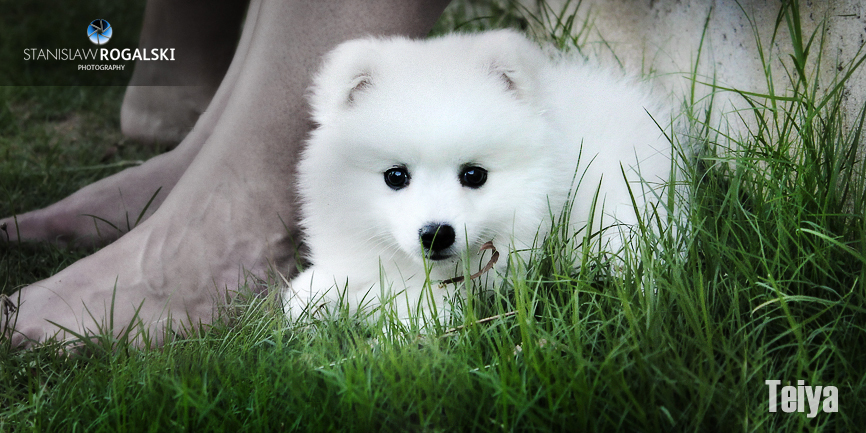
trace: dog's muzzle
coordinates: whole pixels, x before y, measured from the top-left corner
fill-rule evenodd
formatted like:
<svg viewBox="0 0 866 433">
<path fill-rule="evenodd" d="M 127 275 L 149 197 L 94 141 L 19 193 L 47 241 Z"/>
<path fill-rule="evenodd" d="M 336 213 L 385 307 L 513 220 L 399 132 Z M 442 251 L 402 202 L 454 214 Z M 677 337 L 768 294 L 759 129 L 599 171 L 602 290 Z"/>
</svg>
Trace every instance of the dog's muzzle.
<svg viewBox="0 0 866 433">
<path fill-rule="evenodd" d="M 453 227 L 447 224 L 437 223 L 432 223 L 426 225 L 419 230 L 419 235 L 421 243 L 428 258 L 432 260 L 443 260 L 448 258 L 452 255 L 448 251 L 450 247 L 454 244 L 456 236 Z"/>
</svg>

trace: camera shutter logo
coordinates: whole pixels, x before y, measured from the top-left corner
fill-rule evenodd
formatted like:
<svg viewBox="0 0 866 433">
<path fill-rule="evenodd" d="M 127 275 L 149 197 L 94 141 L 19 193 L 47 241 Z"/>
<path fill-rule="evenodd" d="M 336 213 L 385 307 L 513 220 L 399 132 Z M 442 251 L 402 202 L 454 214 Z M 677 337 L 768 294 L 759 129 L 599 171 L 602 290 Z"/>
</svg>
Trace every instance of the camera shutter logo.
<svg viewBox="0 0 866 433">
<path fill-rule="evenodd" d="M 108 42 L 112 35 L 113 31 L 111 26 L 105 19 L 98 19 L 93 21 L 88 25 L 87 32 L 89 40 L 96 45 L 102 45 Z"/>
</svg>

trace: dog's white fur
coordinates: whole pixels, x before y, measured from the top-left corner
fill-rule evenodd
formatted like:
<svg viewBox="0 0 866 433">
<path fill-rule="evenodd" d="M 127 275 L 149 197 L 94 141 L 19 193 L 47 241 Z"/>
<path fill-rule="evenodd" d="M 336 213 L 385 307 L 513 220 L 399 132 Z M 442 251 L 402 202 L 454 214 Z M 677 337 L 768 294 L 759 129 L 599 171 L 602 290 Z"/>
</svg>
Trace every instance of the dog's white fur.
<svg viewBox="0 0 866 433">
<path fill-rule="evenodd" d="M 455 34 L 428 40 L 366 38 L 343 43 L 328 55 L 315 81 L 310 97 L 316 126 L 299 163 L 298 180 L 302 217 L 312 266 L 293 279 L 285 297 L 286 313 L 294 318 L 313 300 L 316 305 L 345 296 L 352 309 L 365 302 L 372 306 L 393 295 L 400 317 L 408 317 L 421 298 L 432 300 L 442 313 L 449 292 L 436 282 L 463 274 L 462 256 L 474 273 L 483 262 L 478 249 L 489 240 L 503 253 L 530 248 L 548 233 L 552 217 L 559 217 L 570 195 L 574 200 L 570 220 L 573 233 L 582 233 L 590 217 L 594 195 L 599 191 L 592 232 L 605 228 L 600 238 L 604 250 L 616 253 L 628 240 L 629 230 L 640 218 L 666 220 L 665 196 L 671 172 L 672 145 L 648 112 L 663 125 L 670 122 L 669 113 L 642 86 L 615 73 L 572 59 L 552 59 L 539 46 L 513 31 L 494 31 L 477 34 Z M 418 234 L 427 224 L 449 224 L 457 235 L 444 260 L 428 260 Z M 487 182 L 475 189 L 461 185 L 458 176 L 465 166 L 487 169 Z M 384 173 L 395 166 L 409 172 L 409 183 L 398 191 L 385 184 Z M 495 271 L 501 275 L 508 260 L 501 257 Z"/>
</svg>

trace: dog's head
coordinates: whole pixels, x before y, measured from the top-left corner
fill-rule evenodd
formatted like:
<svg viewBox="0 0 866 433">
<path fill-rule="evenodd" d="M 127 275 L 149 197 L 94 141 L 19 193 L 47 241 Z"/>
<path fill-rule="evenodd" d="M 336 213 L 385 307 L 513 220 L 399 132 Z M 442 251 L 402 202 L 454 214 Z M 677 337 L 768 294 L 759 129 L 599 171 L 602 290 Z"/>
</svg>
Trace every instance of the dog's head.
<svg viewBox="0 0 866 433">
<path fill-rule="evenodd" d="M 316 129 L 312 133 L 299 168 L 299 183 L 303 206 L 303 217 L 314 259 L 348 249 L 358 254 L 373 254 L 385 260 L 401 254 L 418 260 L 447 261 L 459 258 L 465 250 L 475 252 L 483 243 L 492 240 L 501 250 L 512 244 L 513 238 L 531 244 L 542 220 L 549 212 L 547 192 L 551 187 L 555 155 L 547 148 L 546 130 L 538 87 L 546 59 L 539 48 L 515 32 L 501 31 L 475 36 L 456 35 L 425 41 L 368 38 L 344 43 L 328 56 L 310 95 Z"/>
</svg>

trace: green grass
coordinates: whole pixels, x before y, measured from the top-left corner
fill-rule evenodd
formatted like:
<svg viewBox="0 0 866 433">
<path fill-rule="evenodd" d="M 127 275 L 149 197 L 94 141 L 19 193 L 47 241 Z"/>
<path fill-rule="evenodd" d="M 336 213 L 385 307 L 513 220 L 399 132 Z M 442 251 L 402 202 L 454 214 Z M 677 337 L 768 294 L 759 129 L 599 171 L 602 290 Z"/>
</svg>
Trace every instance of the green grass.
<svg viewBox="0 0 866 433">
<path fill-rule="evenodd" d="M 348 315 L 311 326 L 289 325 L 269 300 L 248 300 L 226 310 L 225 321 L 157 350 L 140 350 L 106 337 L 81 356 L 59 357 L 51 346 L 25 352 L 0 347 L 0 431 L 281 431 L 285 430 L 426 431 L 861 431 L 866 417 L 866 266 L 866 182 L 860 165 L 863 115 L 843 120 L 839 87 L 822 94 L 814 86 L 818 71 L 808 70 L 806 60 L 822 53 L 822 38 L 792 31 L 796 53 L 788 61 L 790 82 L 773 83 L 774 93 L 761 97 L 746 95 L 755 109 L 742 113 L 755 126 L 743 136 L 729 137 L 714 129 L 700 101 L 686 101 L 693 139 L 704 151 L 688 177 L 694 199 L 689 210 L 690 232 L 677 239 L 643 239 L 647 247 L 664 242 L 668 252 L 657 258 L 645 252 L 642 267 L 630 260 L 619 274 L 609 275 L 593 256 L 577 271 L 565 265 L 573 253 L 554 237 L 511 283 L 514 288 L 488 303 L 474 303 L 459 330 L 424 336 L 411 332 L 382 333 L 382 323 L 366 323 Z M 67 167 L 87 167 L 146 157 L 131 143 L 105 159 L 102 147 L 108 142 L 122 143 L 117 120 L 121 88 L 4 88 L 0 119 L 0 214 L 46 205 L 113 169 L 63 171 Z M 766 379 L 839 387 L 839 412 L 816 415 L 768 413 Z M 81 255 L 50 247 L 23 248 L 3 247 L 3 293 L 55 271 Z M 524 26 L 533 20 L 503 1 L 484 6 L 456 4 L 439 26 L 439 32 L 453 27 Z M 779 25 L 799 29 L 794 6 L 781 12 Z M 81 123 L 70 131 L 58 126 L 72 117 Z M 652 294 L 640 290 L 639 280 L 651 282 Z M 495 16 L 461 25 L 477 14 Z M 500 316 L 480 324 L 470 318 Z"/>
</svg>

